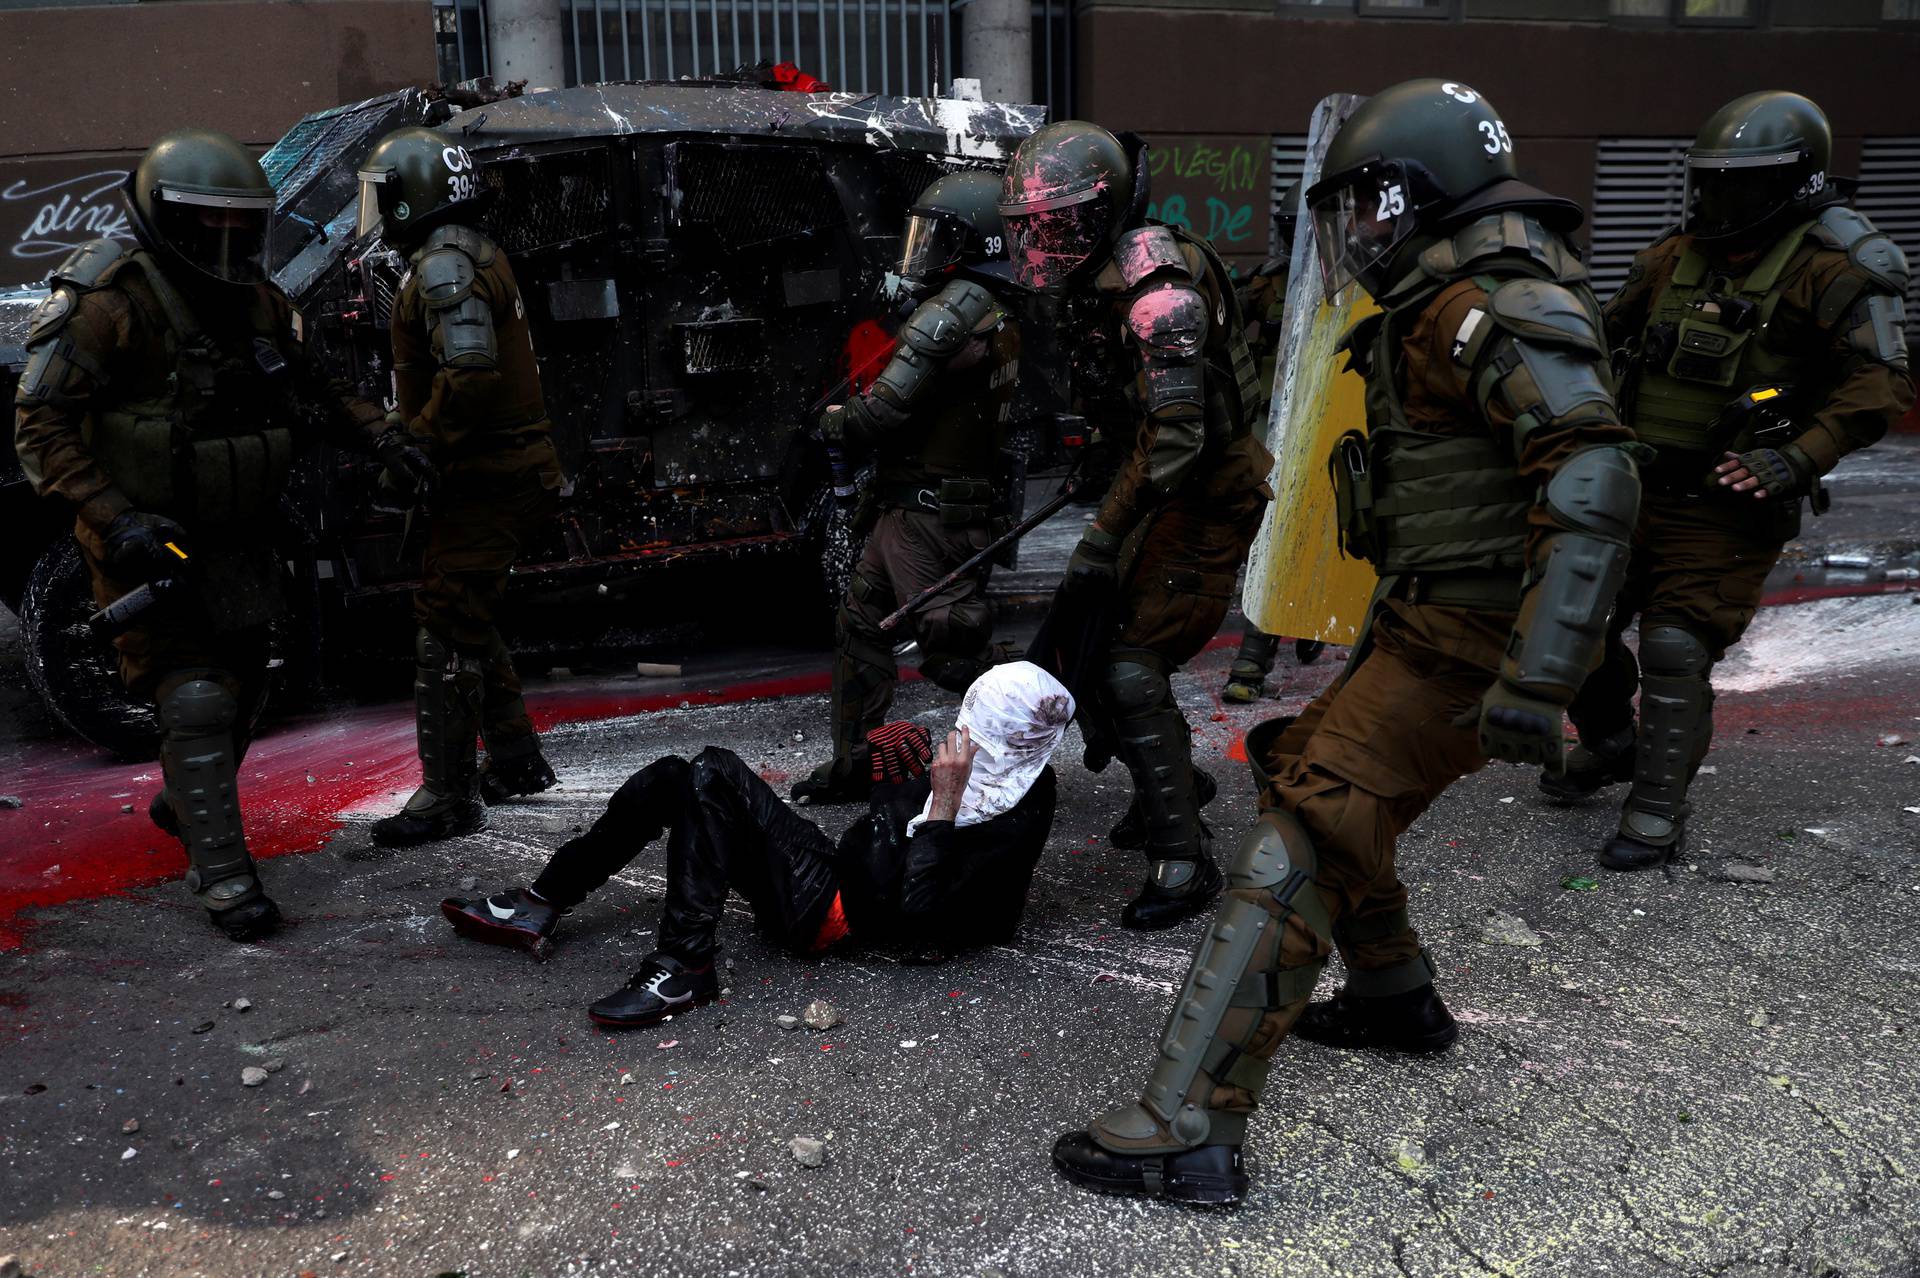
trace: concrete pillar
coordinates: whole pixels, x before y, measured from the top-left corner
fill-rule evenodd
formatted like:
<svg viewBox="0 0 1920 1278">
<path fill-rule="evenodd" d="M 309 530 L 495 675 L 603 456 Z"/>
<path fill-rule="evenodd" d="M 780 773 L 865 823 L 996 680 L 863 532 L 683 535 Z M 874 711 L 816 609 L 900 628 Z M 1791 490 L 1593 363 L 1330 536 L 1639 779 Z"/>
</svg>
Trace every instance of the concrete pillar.
<svg viewBox="0 0 1920 1278">
<path fill-rule="evenodd" d="M 562 0 L 489 0 L 487 7 L 487 28 L 491 75 L 497 85 L 516 80 L 526 80 L 529 90 L 562 88 L 567 84 L 562 49 Z"/>
<path fill-rule="evenodd" d="M 1027 104 L 1033 101 L 1031 0 L 972 0 L 963 7 L 963 65 L 968 77 L 979 78 L 986 100 Z"/>
</svg>

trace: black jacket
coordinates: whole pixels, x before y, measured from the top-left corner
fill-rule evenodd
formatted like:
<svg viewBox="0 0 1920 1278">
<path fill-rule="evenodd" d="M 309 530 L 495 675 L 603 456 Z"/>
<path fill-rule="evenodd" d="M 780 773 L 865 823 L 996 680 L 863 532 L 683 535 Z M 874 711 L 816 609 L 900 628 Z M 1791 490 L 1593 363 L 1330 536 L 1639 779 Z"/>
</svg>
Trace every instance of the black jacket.
<svg viewBox="0 0 1920 1278">
<path fill-rule="evenodd" d="M 843 905 L 853 939 L 865 945 L 949 952 L 1004 941 L 1013 934 L 1023 912 L 1030 881 L 1051 830 L 1056 806 L 1056 776 L 1047 766 L 1015 807 L 985 822 L 963 828 L 946 821 L 926 821 L 910 839 L 906 826 L 925 806 L 931 786 L 929 777 L 874 787 L 867 817 L 855 821 L 839 840 L 836 862 Z"/>
</svg>

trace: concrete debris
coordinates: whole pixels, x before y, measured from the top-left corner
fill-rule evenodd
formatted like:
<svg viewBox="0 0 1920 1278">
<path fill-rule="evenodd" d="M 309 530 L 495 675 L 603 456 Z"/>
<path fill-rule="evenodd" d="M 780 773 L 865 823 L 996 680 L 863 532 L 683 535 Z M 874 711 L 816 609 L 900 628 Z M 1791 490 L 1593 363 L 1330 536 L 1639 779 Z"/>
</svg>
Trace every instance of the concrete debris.
<svg viewBox="0 0 1920 1278">
<path fill-rule="evenodd" d="M 215 1021 L 208 1021 L 199 1024 L 192 1028 L 191 1033 L 195 1035 L 203 1034 L 212 1030 L 215 1026 Z"/>
<path fill-rule="evenodd" d="M 1541 947 L 1543 939 L 1523 920 L 1515 916 L 1492 910 L 1483 926 L 1483 935 L 1491 942 L 1519 947 Z"/>
<path fill-rule="evenodd" d="M 1897 747 L 1908 743 L 1907 738 L 1896 732 L 1881 736 L 1877 741 L 1877 745 L 1883 747 Z"/>
<path fill-rule="evenodd" d="M 140 1131 L 140 1124 L 138 1119 L 130 1118 L 123 1123 L 121 1130 L 125 1134 L 134 1134 Z"/>
<path fill-rule="evenodd" d="M 1719 876 L 1723 881 L 1735 883 L 1762 884 L 1774 882 L 1778 876 L 1774 868 L 1741 863 L 1729 863 L 1722 867 Z"/>
<path fill-rule="evenodd" d="M 479 885 L 479 880 L 475 877 L 467 877 L 460 880 L 459 886 L 462 891 L 473 891 L 477 889 Z"/>
<path fill-rule="evenodd" d="M 296 1094 L 302 1096 L 309 1094 L 314 1088 L 314 1082 L 310 1079 L 303 1080 Z"/>
<path fill-rule="evenodd" d="M 128 1147 L 123 1152 L 121 1156 L 121 1161 L 127 1161 L 137 1156 L 138 1150 L 133 1147 Z"/>
<path fill-rule="evenodd" d="M 19 797 L 11 795 L 0 795 L 0 809 L 16 810 L 24 807 L 23 802 Z M 0 1278 L 4 1278 L 4 1270 L 0 1270 Z"/>
<path fill-rule="evenodd" d="M 264 1063 L 264 1067 L 269 1074 L 278 1073 L 285 1069 L 287 1062 L 282 1058 L 273 1058 L 268 1060 Z"/>
<path fill-rule="evenodd" d="M 793 1138 L 789 1147 L 793 1157 L 800 1166 L 810 1168 L 817 1168 L 823 1165 L 826 1160 L 826 1148 L 824 1143 L 818 1139 L 810 1136 L 801 1135 Z"/>
<path fill-rule="evenodd" d="M 782 1014 L 775 1017 L 775 1023 L 784 1030 L 796 1030 L 800 1024 L 799 1018 L 788 1014 Z"/>
<path fill-rule="evenodd" d="M 632 1084 L 635 1080 L 631 1072 L 623 1072 L 618 1079 L 618 1083 L 623 1086 Z"/>
<path fill-rule="evenodd" d="M 280 1201 L 286 1198 L 285 1192 L 277 1189 L 266 1192 L 266 1196 L 269 1200 Z"/>
<path fill-rule="evenodd" d="M 802 1014 L 802 1018 L 808 1027 L 817 1031 L 826 1031 L 844 1023 L 844 1018 L 832 1005 L 823 1000 L 815 1000 L 807 1005 Z"/>
<path fill-rule="evenodd" d="M 1426 1148 L 1422 1142 L 1409 1136 L 1401 1141 L 1396 1151 L 1396 1161 L 1402 1170 L 1410 1173 L 1426 1166 L 1428 1160 Z"/>
<path fill-rule="evenodd" d="M 1748 1024 L 1755 1028 L 1764 1028 L 1772 1023 L 1772 1018 L 1765 1009 L 1755 1009 L 1748 1019 Z"/>
<path fill-rule="evenodd" d="M 636 662 L 635 667 L 636 674 L 642 677 L 679 677 L 682 673 L 682 665 L 677 663 Z"/>
<path fill-rule="evenodd" d="M 131 814 L 134 810 L 133 805 L 129 804 L 122 804 L 120 810 L 123 814 Z"/>
<path fill-rule="evenodd" d="M 241 1073 L 241 1081 L 243 1086 L 252 1087 L 260 1086 L 267 1082 L 269 1076 L 268 1071 L 256 1066 L 246 1066 Z"/>
<path fill-rule="evenodd" d="M 241 997 L 234 1000 L 229 1005 L 235 1012 L 244 1013 L 250 1011 L 253 1005 L 249 998 Z"/>
</svg>

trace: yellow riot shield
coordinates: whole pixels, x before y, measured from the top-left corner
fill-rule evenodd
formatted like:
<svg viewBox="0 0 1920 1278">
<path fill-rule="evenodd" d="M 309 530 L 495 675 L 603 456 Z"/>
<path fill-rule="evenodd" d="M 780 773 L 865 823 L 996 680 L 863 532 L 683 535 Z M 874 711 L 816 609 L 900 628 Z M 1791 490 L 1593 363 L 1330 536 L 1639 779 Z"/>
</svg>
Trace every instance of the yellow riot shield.
<svg viewBox="0 0 1920 1278">
<path fill-rule="evenodd" d="M 1270 634 L 1350 645 L 1358 636 L 1377 579 L 1366 562 L 1345 557 L 1340 550 L 1328 460 L 1338 438 L 1348 430 L 1365 429 L 1364 382 L 1334 350 L 1346 329 L 1378 308 L 1354 285 L 1330 302 L 1325 299 L 1308 217 L 1302 207 L 1291 258 L 1286 315 L 1270 404 L 1267 445 L 1276 458 L 1271 483 L 1275 496 L 1252 547 L 1244 579 L 1242 607 L 1250 622 Z M 1353 95 L 1335 95 L 1322 101 L 1314 112 L 1302 191 L 1318 180 L 1320 161 L 1335 130 L 1363 99 Z"/>
</svg>

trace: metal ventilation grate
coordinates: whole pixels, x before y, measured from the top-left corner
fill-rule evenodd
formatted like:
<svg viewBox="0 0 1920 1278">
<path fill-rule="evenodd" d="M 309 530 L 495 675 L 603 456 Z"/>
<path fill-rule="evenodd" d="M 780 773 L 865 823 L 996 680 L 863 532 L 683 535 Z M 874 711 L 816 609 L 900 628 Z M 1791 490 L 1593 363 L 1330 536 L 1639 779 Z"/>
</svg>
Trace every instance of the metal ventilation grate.
<svg viewBox="0 0 1920 1278">
<path fill-rule="evenodd" d="M 1604 302 L 1623 284 L 1635 255 L 1680 222 L 1684 174 L 1684 152 L 1691 138 L 1644 138 L 1636 139 L 1602 139 L 1598 142 L 1588 265 L 1595 293 Z"/>
<path fill-rule="evenodd" d="M 685 371 L 690 374 L 744 371 L 760 367 L 766 351 L 764 325 L 756 319 L 692 323 L 681 326 Z"/>
<path fill-rule="evenodd" d="M 811 147 L 681 142 L 668 147 L 669 186 L 680 194 L 677 215 L 680 224 L 710 226 L 726 245 L 737 247 L 763 243 L 839 224 L 844 218 L 843 208 L 826 174 L 818 151 Z"/>
<path fill-rule="evenodd" d="M 1268 250 L 1269 256 L 1278 256 L 1281 250 L 1272 219 L 1281 213 L 1282 198 L 1289 187 L 1303 177 L 1307 160 L 1308 140 L 1306 134 L 1296 135 L 1274 135 L 1272 142 L 1272 154 L 1270 204 L 1271 214 L 1268 227 L 1269 245 Z"/>
<path fill-rule="evenodd" d="M 1902 248 L 1911 263 L 1920 263 L 1920 136 L 1867 139 L 1863 142 L 1859 189 L 1854 205 Z M 1907 301 L 1909 343 L 1920 348 L 1920 277 L 1909 284 Z"/>
<path fill-rule="evenodd" d="M 607 149 L 598 147 L 587 150 L 544 154 L 514 160 L 483 163 L 481 177 L 496 193 L 484 219 L 483 230 L 509 253 L 520 253 L 574 243 L 608 231 L 611 199 Z"/>
</svg>

